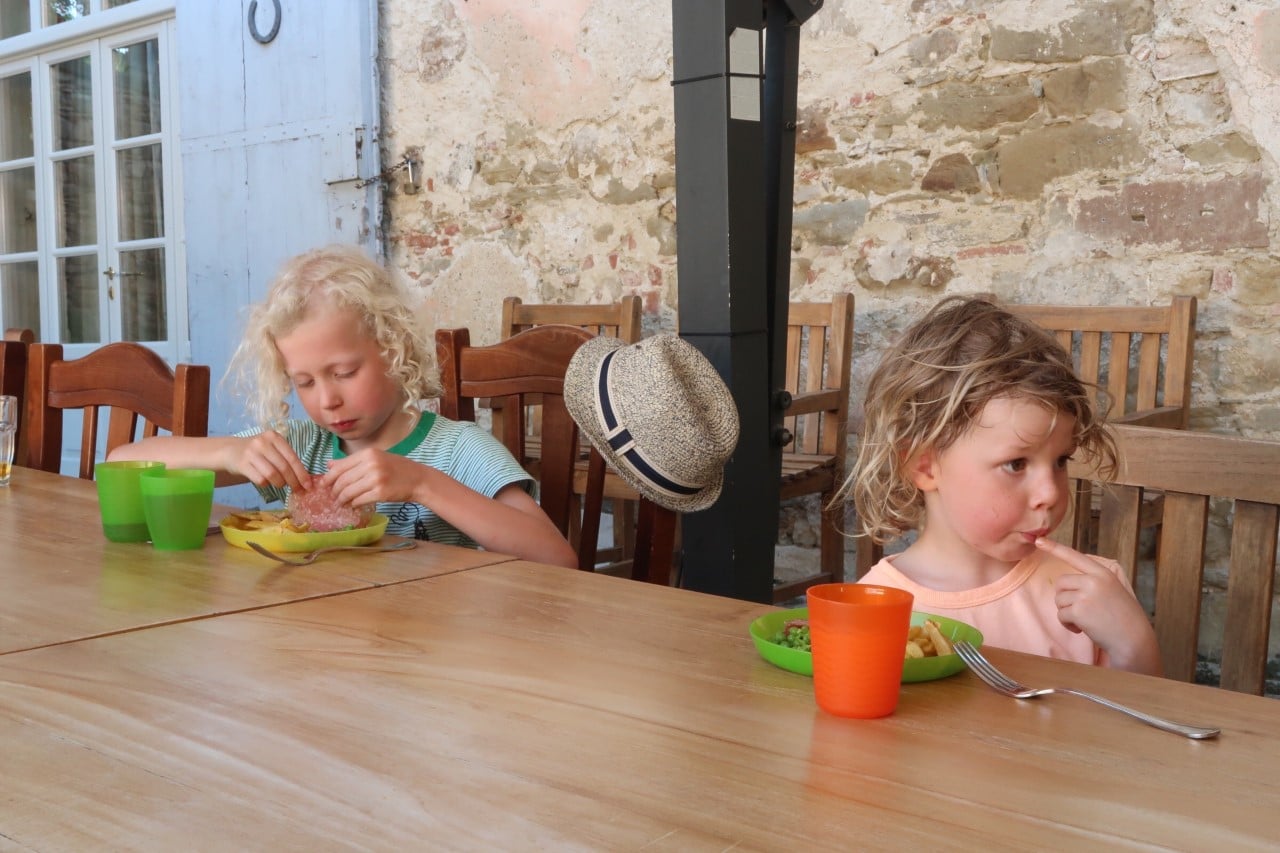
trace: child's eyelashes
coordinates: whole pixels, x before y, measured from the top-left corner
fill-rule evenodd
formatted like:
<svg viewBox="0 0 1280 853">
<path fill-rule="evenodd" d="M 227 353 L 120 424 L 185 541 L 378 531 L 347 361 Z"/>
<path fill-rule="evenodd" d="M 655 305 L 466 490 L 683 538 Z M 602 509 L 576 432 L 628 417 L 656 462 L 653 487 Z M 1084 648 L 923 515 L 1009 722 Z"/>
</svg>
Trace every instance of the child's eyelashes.
<svg viewBox="0 0 1280 853">
<path fill-rule="evenodd" d="M 1004 462 L 1001 467 L 1010 473 L 1019 473 L 1026 469 L 1027 463 L 1024 458 L 1019 458 Z"/>
</svg>

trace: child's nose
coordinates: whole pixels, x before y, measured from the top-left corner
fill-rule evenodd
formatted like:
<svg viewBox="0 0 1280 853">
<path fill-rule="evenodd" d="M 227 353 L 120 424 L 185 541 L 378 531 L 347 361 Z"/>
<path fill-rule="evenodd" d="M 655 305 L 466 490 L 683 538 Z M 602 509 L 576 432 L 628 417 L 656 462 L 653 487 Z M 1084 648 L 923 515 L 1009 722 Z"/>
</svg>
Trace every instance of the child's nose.
<svg viewBox="0 0 1280 853">
<path fill-rule="evenodd" d="M 326 409 L 332 409 L 341 404 L 341 397 L 338 388 L 334 383 L 323 383 L 320 388 L 320 398 L 322 407 Z"/>
<path fill-rule="evenodd" d="M 1059 482 L 1060 478 L 1055 474 L 1051 473 L 1036 477 L 1031 491 L 1033 506 L 1040 507 L 1053 506 L 1060 500 L 1064 490 L 1064 485 Z"/>
</svg>

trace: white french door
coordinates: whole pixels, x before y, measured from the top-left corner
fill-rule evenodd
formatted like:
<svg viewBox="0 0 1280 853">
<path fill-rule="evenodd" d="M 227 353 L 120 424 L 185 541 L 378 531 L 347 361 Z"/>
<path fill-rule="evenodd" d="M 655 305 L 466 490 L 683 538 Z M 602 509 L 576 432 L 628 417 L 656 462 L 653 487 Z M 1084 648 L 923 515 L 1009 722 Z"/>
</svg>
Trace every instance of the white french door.
<svg viewBox="0 0 1280 853">
<path fill-rule="evenodd" d="M 184 294 L 178 285 L 175 123 L 171 103 L 172 19 L 48 49 L 0 69 L 0 98 L 6 119 L 0 139 L 0 320 L 4 327 L 26 326 L 36 329 L 40 340 L 63 343 L 67 357 L 76 357 L 110 341 L 137 341 L 153 348 L 171 362 L 178 360 L 186 334 Z"/>
</svg>

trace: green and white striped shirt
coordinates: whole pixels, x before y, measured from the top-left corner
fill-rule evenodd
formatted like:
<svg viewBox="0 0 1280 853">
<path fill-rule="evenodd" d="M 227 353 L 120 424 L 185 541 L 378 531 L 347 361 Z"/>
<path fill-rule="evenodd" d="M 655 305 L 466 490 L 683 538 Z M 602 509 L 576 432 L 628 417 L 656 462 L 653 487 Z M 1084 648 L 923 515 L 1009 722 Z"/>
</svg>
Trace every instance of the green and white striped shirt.
<svg viewBox="0 0 1280 853">
<path fill-rule="evenodd" d="M 453 421 L 424 411 L 413 432 L 387 451 L 435 468 L 490 499 L 509 483 L 523 483 L 527 492 L 534 494 L 534 480 L 495 437 L 472 422 Z M 475 542 L 424 506 L 413 502 L 379 502 L 375 510 L 389 517 L 387 533 L 467 547 L 477 547 Z M 309 472 L 320 475 L 326 472 L 332 459 L 345 457 L 337 436 L 308 419 L 293 419 L 286 422 L 286 438 Z M 285 501 L 288 489 L 269 485 L 256 488 L 265 502 Z M 245 438 L 260 433 L 261 429 L 252 429 L 236 434 Z"/>
</svg>

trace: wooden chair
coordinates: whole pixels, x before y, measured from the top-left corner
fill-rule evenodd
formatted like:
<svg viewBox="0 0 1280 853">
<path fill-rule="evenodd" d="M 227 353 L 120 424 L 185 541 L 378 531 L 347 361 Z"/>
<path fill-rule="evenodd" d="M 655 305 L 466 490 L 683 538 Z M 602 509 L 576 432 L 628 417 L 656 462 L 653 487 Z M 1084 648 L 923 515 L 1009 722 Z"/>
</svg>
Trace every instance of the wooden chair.
<svg viewBox="0 0 1280 853">
<path fill-rule="evenodd" d="M 1065 349 L 1071 353 L 1078 376 L 1106 391 L 1112 407 L 1107 416 L 1111 423 L 1183 429 L 1188 426 L 1197 304 L 1194 296 L 1175 296 L 1167 306 L 1060 306 L 1003 304 L 1006 309 L 1054 333 Z M 1074 514 L 1059 528 L 1058 537 L 1064 541 L 1093 539 L 1097 530 L 1097 502 L 1082 493 L 1076 507 L 1090 507 L 1090 513 Z M 1143 500 L 1143 527 L 1159 527 L 1162 515 L 1162 502 L 1159 493 L 1150 489 Z"/>
<path fill-rule="evenodd" d="M 499 400 L 505 421 L 501 439 L 513 456 L 523 464 L 528 465 L 527 435 L 524 420 L 531 397 L 537 399 L 543 428 L 539 437 L 539 504 L 566 538 L 575 525 L 574 479 L 580 453 L 579 430 L 564 405 L 564 376 L 574 352 L 595 334 L 576 326 L 552 324 L 529 329 L 491 346 L 470 346 L 468 329 L 441 329 L 436 332 L 437 355 L 444 392 L 439 405 L 442 416 L 457 420 L 475 420 L 477 400 Z M 589 486 L 581 503 L 584 515 L 578 522 L 585 533 L 578 548 L 580 569 L 594 571 L 597 560 L 595 535 L 598 531 L 603 498 L 604 460 L 593 448 L 588 453 Z M 671 565 L 676 514 L 656 507 L 646 507 L 642 517 L 650 518 L 639 568 L 648 574 L 651 566 Z"/>
<path fill-rule="evenodd" d="M 210 371 L 205 365 L 181 364 L 172 370 L 156 352 L 135 343 L 119 342 L 106 345 L 81 358 L 65 361 L 61 344 L 31 344 L 28 353 L 26 414 L 27 466 L 57 473 L 61 468 L 63 412 L 67 409 L 83 409 L 83 426 L 79 477 L 93 479 L 101 408 L 109 409 L 106 452 L 136 439 L 141 418 L 143 437 L 155 436 L 162 429 L 179 436 L 207 436 Z"/>
<path fill-rule="evenodd" d="M 1263 691 L 1276 567 L 1278 522 L 1280 513 L 1280 443 L 1190 431 L 1119 425 L 1115 429 L 1121 457 L 1120 470 L 1111 485 L 1093 484 L 1102 496 L 1096 552 L 1121 562 L 1133 578 L 1137 568 L 1142 495 L 1152 488 L 1164 494 L 1164 521 L 1155 558 L 1156 584 L 1154 622 L 1167 677 L 1188 681 L 1195 680 L 1205 554 L 1204 549 L 1213 499 L 1230 500 L 1230 511 L 1225 514 L 1230 533 L 1227 603 L 1221 667 L 1221 687 L 1260 695 Z M 1070 472 L 1074 483 L 1090 483 L 1094 472 L 1081 463 L 1071 463 Z"/>
<path fill-rule="evenodd" d="M 795 598 L 813 584 L 844 581 L 845 536 L 842 528 L 843 506 L 830 507 L 833 496 L 845 478 L 849 399 L 854 321 L 854 295 L 844 292 L 835 296 L 830 303 L 791 302 L 789 306 L 785 386 L 792 399 L 784 414 L 784 424 L 795 438 L 783 451 L 780 499 L 785 500 L 811 494 L 819 494 L 821 503 L 819 566 L 814 575 L 774 588 L 774 602 Z"/>
<path fill-rule="evenodd" d="M 615 337 L 631 344 L 641 339 L 641 299 L 634 294 L 622 296 L 617 302 L 602 304 L 526 304 L 518 297 L 505 297 L 502 307 L 501 336 L 503 340 L 536 326 L 555 324 L 578 326 L 594 334 Z M 631 573 L 636 533 L 637 495 L 607 466 L 603 489 L 604 499 L 612 501 L 613 543 L 611 548 L 598 550 L 597 556 L 601 569 L 613 573 Z M 540 457 L 539 434 L 541 428 L 536 405 L 526 411 L 524 426 L 526 430 L 525 446 L 531 469 L 535 471 Z M 575 474 L 574 489 L 575 499 L 581 499 L 587 488 L 587 459 L 589 447 L 583 441 Z M 503 423 L 500 405 L 494 407 L 494 432 L 500 437 Z M 570 541 L 580 550 L 581 531 L 575 528 L 570 531 Z"/>
<path fill-rule="evenodd" d="M 4 337 L 0 344 L 0 395 L 14 396 L 17 402 L 18 420 L 17 430 L 15 434 L 15 460 L 21 461 L 26 459 L 25 435 L 23 409 L 25 394 L 27 357 L 29 344 L 34 341 L 34 332 L 30 329 L 9 328 L 5 330 Z"/>
</svg>

